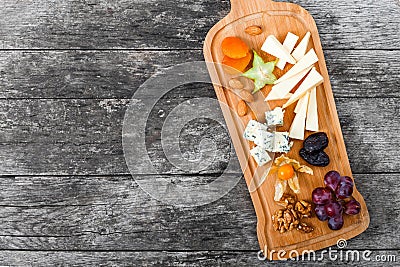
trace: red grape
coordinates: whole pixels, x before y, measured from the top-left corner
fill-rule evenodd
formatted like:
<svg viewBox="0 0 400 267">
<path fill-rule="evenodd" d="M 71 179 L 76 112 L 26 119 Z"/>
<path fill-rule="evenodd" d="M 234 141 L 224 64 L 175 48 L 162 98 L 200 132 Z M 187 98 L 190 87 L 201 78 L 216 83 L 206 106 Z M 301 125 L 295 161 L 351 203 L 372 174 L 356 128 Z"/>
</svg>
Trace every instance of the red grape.
<svg viewBox="0 0 400 267">
<path fill-rule="evenodd" d="M 320 187 L 320 188 L 315 188 L 312 194 L 312 199 L 315 204 L 319 205 L 323 205 L 329 203 L 333 198 L 333 193 L 329 188 L 325 188 Z"/>
<path fill-rule="evenodd" d="M 343 227 L 344 223 L 344 220 L 342 215 L 338 215 L 338 216 L 333 217 L 329 219 L 328 223 L 328 227 L 332 230 L 339 230 Z"/>
<path fill-rule="evenodd" d="M 340 182 L 342 182 L 347 183 L 353 187 L 354 186 L 354 182 L 353 182 L 352 178 L 351 178 L 347 176 L 344 176 L 340 177 Z"/>
<path fill-rule="evenodd" d="M 333 202 L 326 204 L 325 208 L 326 212 L 326 213 L 330 218 L 335 217 L 342 214 L 343 209 L 341 205 L 337 202 Z"/>
<path fill-rule="evenodd" d="M 347 203 L 346 203 L 345 207 L 344 212 L 349 215 L 357 215 L 360 211 L 361 210 L 361 206 L 359 202 L 355 200 L 352 200 Z"/>
<path fill-rule="evenodd" d="M 327 187 L 334 191 L 337 189 L 337 185 L 338 186 L 341 179 L 341 177 L 339 173 L 335 171 L 331 171 L 327 173 L 324 178 L 324 182 Z"/>
<path fill-rule="evenodd" d="M 317 217 L 320 221 L 324 221 L 328 220 L 328 215 L 326 213 L 325 206 L 323 205 L 317 205 L 315 208 L 315 213 Z"/>
<path fill-rule="evenodd" d="M 340 199 L 344 199 L 352 196 L 353 192 L 353 184 L 349 184 L 349 183 L 345 181 L 341 181 L 339 184 L 339 185 L 336 190 L 336 196 Z"/>
<path fill-rule="evenodd" d="M 324 178 L 325 188 L 320 187 L 315 189 L 312 194 L 312 200 L 316 206 L 314 210 L 317 217 L 320 221 L 324 221 L 328 220 L 328 227 L 332 230 L 338 230 L 343 227 L 344 223 L 343 213 L 350 215 L 356 215 L 360 213 L 361 207 L 360 203 L 353 199 L 347 202 L 345 201 L 352 196 L 354 189 L 354 181 L 349 176 L 342 176 L 336 171 L 329 171 Z"/>
</svg>

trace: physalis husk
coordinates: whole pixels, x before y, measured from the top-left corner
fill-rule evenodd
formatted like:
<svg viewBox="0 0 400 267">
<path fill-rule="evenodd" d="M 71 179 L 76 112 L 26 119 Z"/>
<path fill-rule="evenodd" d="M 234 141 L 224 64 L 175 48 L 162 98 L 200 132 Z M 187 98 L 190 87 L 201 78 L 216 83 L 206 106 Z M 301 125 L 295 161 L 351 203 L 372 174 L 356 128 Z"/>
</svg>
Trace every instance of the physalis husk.
<svg viewBox="0 0 400 267">
<path fill-rule="evenodd" d="M 287 188 L 288 184 L 291 190 L 296 194 L 300 193 L 300 188 L 299 181 L 298 177 L 299 173 L 305 173 L 313 175 L 313 170 L 307 166 L 301 165 L 298 161 L 294 160 L 283 155 L 275 159 L 274 165 L 271 169 L 270 173 L 274 173 L 278 172 L 281 166 L 290 165 L 292 166 L 294 170 L 293 177 L 288 179 L 286 176 L 284 180 L 280 179 L 277 174 L 275 186 L 275 192 L 274 201 L 280 201 Z"/>
</svg>

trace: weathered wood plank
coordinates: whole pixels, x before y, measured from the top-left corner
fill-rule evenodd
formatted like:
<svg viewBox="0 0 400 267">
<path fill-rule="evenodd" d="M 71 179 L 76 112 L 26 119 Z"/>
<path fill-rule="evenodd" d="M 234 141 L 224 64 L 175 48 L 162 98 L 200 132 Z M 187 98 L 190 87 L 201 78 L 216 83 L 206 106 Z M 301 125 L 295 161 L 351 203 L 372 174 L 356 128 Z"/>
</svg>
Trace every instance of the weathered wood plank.
<svg viewBox="0 0 400 267">
<path fill-rule="evenodd" d="M 304 260 L 273 262 L 266 262 L 258 260 L 257 251 L 246 251 L 242 252 L 228 251 L 212 251 L 184 252 L 162 251 L 134 252 L 48 252 L 26 251 L 0 251 L 0 259 L 2 263 L 8 266 L 113 266 L 194 266 L 209 267 L 220 266 L 292 266 L 295 264 L 297 266 L 335 266 L 339 265 L 368 267 L 373 266 L 395 266 L 396 262 L 387 260 L 392 254 L 398 262 L 400 255 L 400 251 L 396 250 L 375 250 L 370 255 L 371 261 L 363 260 L 350 262 L 343 260 L 329 260 L 329 256 L 325 253 L 324 259 L 319 261 L 309 260 L 306 255 Z M 377 257 L 381 258 L 386 257 L 386 261 L 377 261 Z M 316 253 L 316 259 L 322 258 L 320 253 Z M 346 259 L 346 254 L 344 254 L 343 259 Z M 350 253 L 348 258 L 352 259 Z M 364 251 L 360 251 L 361 256 Z M 339 256 L 341 254 L 331 254 Z"/>
<path fill-rule="evenodd" d="M 204 60 L 201 51 L 50 51 L 1 51 L 0 56 L 0 98 L 130 98 L 140 85 L 161 69 L 185 62 Z M 336 97 L 400 97 L 400 91 L 396 89 L 400 87 L 400 66 L 397 62 L 400 55 L 400 51 L 349 51 L 345 50 L 335 51 L 326 50 L 325 54 L 333 89 Z M 211 87 L 199 88 L 202 96 L 214 96 L 213 90 L 206 90 Z"/>
<path fill-rule="evenodd" d="M 13 175 L 24 175 L 47 174 L 58 175 L 81 174 L 128 174 L 121 143 L 122 123 L 127 101 L 112 99 L 110 100 L 0 100 L 0 162 L 0 174 Z M 337 99 L 337 105 L 349 156 L 353 171 L 357 173 L 374 172 L 397 172 L 400 167 L 399 155 L 397 150 L 400 144 L 400 138 L 397 134 L 400 130 L 399 118 L 393 114 L 399 114 L 399 107 L 397 98 L 388 98 L 374 99 L 351 98 L 347 99 Z M 226 168 L 229 152 L 229 139 L 226 131 L 215 123 L 200 119 L 184 128 L 181 136 L 182 150 L 192 156 L 198 155 L 197 146 L 204 137 L 213 137 L 218 149 L 215 160 L 203 173 L 220 173 Z M 173 98 L 173 95 L 168 95 L 155 106 L 148 120 L 146 143 L 148 153 L 157 171 L 163 173 L 191 173 L 190 171 L 178 169 L 169 163 L 163 152 L 160 140 L 162 125 L 168 113 L 185 98 Z M 149 174 L 149 168 L 138 166 L 139 173 Z M 192 96 L 196 96 L 196 86 L 188 89 L 187 93 Z M 219 110 L 210 110 L 210 114 L 217 112 L 223 118 Z M 164 115 L 160 117 L 160 109 Z"/>
<path fill-rule="evenodd" d="M 1 177 L 0 182 L 0 198 L 2 202 L 0 208 L 0 249 L 55 250 L 207 250 L 259 250 L 256 234 L 256 219 L 250 198 L 243 179 L 225 196 L 213 203 L 204 206 L 191 208 L 173 207 L 153 199 L 139 187 L 135 180 L 144 178 L 139 176 L 132 177 L 128 176 L 110 177 L 93 176 L 81 177 Z M 400 214 L 400 210 L 396 204 L 400 198 L 400 191 L 394 190 L 399 184 L 399 174 L 361 174 L 353 176 L 358 188 L 365 198 L 371 217 L 370 228 L 363 234 L 348 241 L 348 249 L 389 249 L 398 248 L 400 244 L 400 236 L 396 234 L 400 229 L 397 219 Z M 204 177 L 194 176 L 190 177 L 177 175 L 160 177 L 178 182 L 182 185 L 195 188 L 199 180 L 213 180 L 212 176 Z M 148 176 L 157 183 L 157 176 Z"/>
<path fill-rule="evenodd" d="M 28 0 L 22 1 L 4 0 L 0 12 L 0 23 L 2 27 L 0 34 L 0 47 L 7 49 L 21 48 L 26 49 L 39 48 L 60 49 L 83 48 L 87 49 L 102 48 L 163 49 L 200 48 L 207 32 L 213 25 L 227 14 L 230 8 L 229 1 L 218 1 L 204 0 L 193 2 L 188 2 L 183 0 L 169 1 L 156 1 L 148 0 L 137 2 L 122 0 L 109 2 L 103 1 L 62 1 Z M 400 22 L 399 6 L 395 0 L 370 1 L 353 0 L 349 1 L 329 0 L 321 0 L 317 2 L 304 0 L 298 0 L 294 2 L 301 5 L 313 15 L 319 28 L 324 48 L 398 49 L 400 42 L 400 37 L 398 33 L 398 26 Z"/>
<path fill-rule="evenodd" d="M 126 101 L 111 100 L 107 101 L 101 100 L 15 100 L 11 101 L 2 101 L 2 131 L 0 157 L 3 162 L 1 169 L 2 174 L 73 174 L 102 173 L 106 174 L 127 173 L 122 153 L 121 140 L 122 123 Z M 338 106 L 350 158 L 353 168 L 356 172 L 397 170 L 397 163 L 392 160 L 398 155 L 396 149 L 398 143 L 397 136 L 390 136 L 396 131 L 392 129 L 398 125 L 396 116 L 389 116 L 398 111 L 397 101 L 393 99 L 338 99 Z M 163 154 L 160 141 L 160 130 L 164 118 L 157 117 L 159 106 L 155 106 L 154 113 L 150 118 L 148 132 L 148 149 L 153 162 L 159 171 L 173 173 L 177 171 L 167 161 Z M 205 122 L 205 126 L 201 124 L 190 126 L 190 132 L 195 141 L 187 143 L 187 149 L 192 152 L 194 147 L 209 130 L 214 137 L 217 143 L 226 148 L 226 133 L 220 128 L 210 127 L 209 122 Z M 226 159 L 227 150 L 223 149 L 218 155 L 215 164 L 208 170 L 219 172 L 223 170 Z M 159 104 L 166 114 L 176 106 L 177 101 Z M 385 155 L 379 152 L 382 148 L 386 151 Z M 389 126 L 394 132 L 387 132 Z M 372 114 L 373 110 L 380 111 Z"/>
</svg>

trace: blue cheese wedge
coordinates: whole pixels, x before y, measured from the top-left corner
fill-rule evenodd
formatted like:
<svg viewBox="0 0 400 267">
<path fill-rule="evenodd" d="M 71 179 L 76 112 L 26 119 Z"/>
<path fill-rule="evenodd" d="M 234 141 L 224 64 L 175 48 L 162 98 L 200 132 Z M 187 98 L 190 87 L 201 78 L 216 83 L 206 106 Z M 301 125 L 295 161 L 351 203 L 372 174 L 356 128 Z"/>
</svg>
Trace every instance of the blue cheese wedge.
<svg viewBox="0 0 400 267">
<path fill-rule="evenodd" d="M 267 131 L 268 129 L 268 127 L 266 125 L 254 120 L 250 120 L 244 132 L 243 137 L 247 140 L 252 141 L 254 142 L 259 134 L 259 131 L 262 130 Z"/>
<path fill-rule="evenodd" d="M 274 141 L 274 147 L 272 152 L 279 153 L 288 153 L 291 149 L 292 145 L 289 141 L 289 133 L 287 132 L 275 132 Z"/>
<path fill-rule="evenodd" d="M 259 146 L 258 146 L 249 151 L 251 152 L 250 153 L 255 160 L 259 166 L 262 166 L 266 164 L 271 161 L 271 157 L 269 155 L 266 150 Z"/>
<path fill-rule="evenodd" d="M 274 134 L 263 129 L 260 129 L 257 134 L 257 136 L 254 142 L 257 146 L 259 146 L 265 150 L 272 152 L 274 148 Z"/>
<path fill-rule="evenodd" d="M 266 118 L 266 122 L 267 126 L 282 126 L 283 124 L 284 114 L 284 110 L 280 107 L 276 107 L 275 109 L 271 111 L 267 111 L 265 114 Z"/>
</svg>

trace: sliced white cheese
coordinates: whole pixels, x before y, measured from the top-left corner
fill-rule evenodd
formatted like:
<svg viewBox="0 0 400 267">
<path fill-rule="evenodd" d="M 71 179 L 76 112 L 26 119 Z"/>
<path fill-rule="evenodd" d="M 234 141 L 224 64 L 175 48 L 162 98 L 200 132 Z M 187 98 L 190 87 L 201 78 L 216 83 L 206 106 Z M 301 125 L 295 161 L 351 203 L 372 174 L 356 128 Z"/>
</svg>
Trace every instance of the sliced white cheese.
<svg viewBox="0 0 400 267">
<path fill-rule="evenodd" d="M 269 35 L 271 36 L 268 36 L 261 49 L 261 50 L 270 54 L 276 57 L 292 64 L 296 64 L 296 61 L 282 44 L 278 41 L 274 35 Z"/>
<path fill-rule="evenodd" d="M 308 108 L 307 113 L 306 126 L 306 130 L 312 131 L 316 132 L 319 131 L 319 123 L 318 116 L 317 103 L 316 88 L 313 88 L 310 92 L 310 96 Z"/>
<path fill-rule="evenodd" d="M 310 67 L 317 62 L 318 62 L 318 57 L 315 52 L 314 49 L 312 49 L 296 64 L 286 73 L 276 81 L 275 80 L 274 84 L 277 84 L 292 77 Z"/>
<path fill-rule="evenodd" d="M 283 43 L 283 47 L 286 48 L 289 53 L 291 53 L 293 50 L 299 38 L 300 37 L 290 32 L 289 31 Z M 276 67 L 282 70 L 283 70 L 287 62 L 283 59 L 279 59 L 278 64 L 277 62 Z"/>
<path fill-rule="evenodd" d="M 299 110 L 294 119 L 291 126 L 289 133 L 289 137 L 293 139 L 304 140 L 305 125 L 306 121 L 307 109 L 309 100 L 308 96 L 310 95 L 306 95 L 301 99 L 304 99 L 302 104 L 299 109 Z"/>
<path fill-rule="evenodd" d="M 283 109 L 289 106 L 298 100 L 303 96 L 309 91 L 323 82 L 323 78 L 314 67 L 307 76 L 303 82 L 295 92 L 291 98 L 283 105 Z"/>
<path fill-rule="evenodd" d="M 306 118 L 300 115 L 301 114 L 296 114 L 296 115 L 292 123 L 289 133 L 289 137 L 293 139 L 304 140 L 305 122 Z"/>
<path fill-rule="evenodd" d="M 294 112 L 297 114 L 301 111 L 302 111 L 303 108 L 307 110 L 308 109 L 309 99 L 310 94 L 308 91 L 304 96 L 299 99 L 295 108 Z"/>
<path fill-rule="evenodd" d="M 271 91 L 267 97 L 266 97 L 265 101 L 269 101 L 277 98 L 279 99 L 283 99 L 283 97 L 287 95 L 307 74 L 310 71 L 312 67 L 310 65 L 310 67 L 304 70 L 290 78 L 280 83 L 273 86 Z"/>
<path fill-rule="evenodd" d="M 310 40 L 310 36 L 311 36 L 310 32 L 307 32 L 305 36 L 304 36 L 302 40 L 293 52 L 292 55 L 297 61 L 299 61 L 305 56 L 308 45 Z"/>
<path fill-rule="evenodd" d="M 267 101 L 283 100 L 287 100 L 291 98 L 290 97 L 294 94 L 290 93 L 289 93 L 283 97 L 281 97 L 271 94 L 273 92 L 270 92 L 270 93 L 266 99 L 264 100 Z"/>
</svg>

